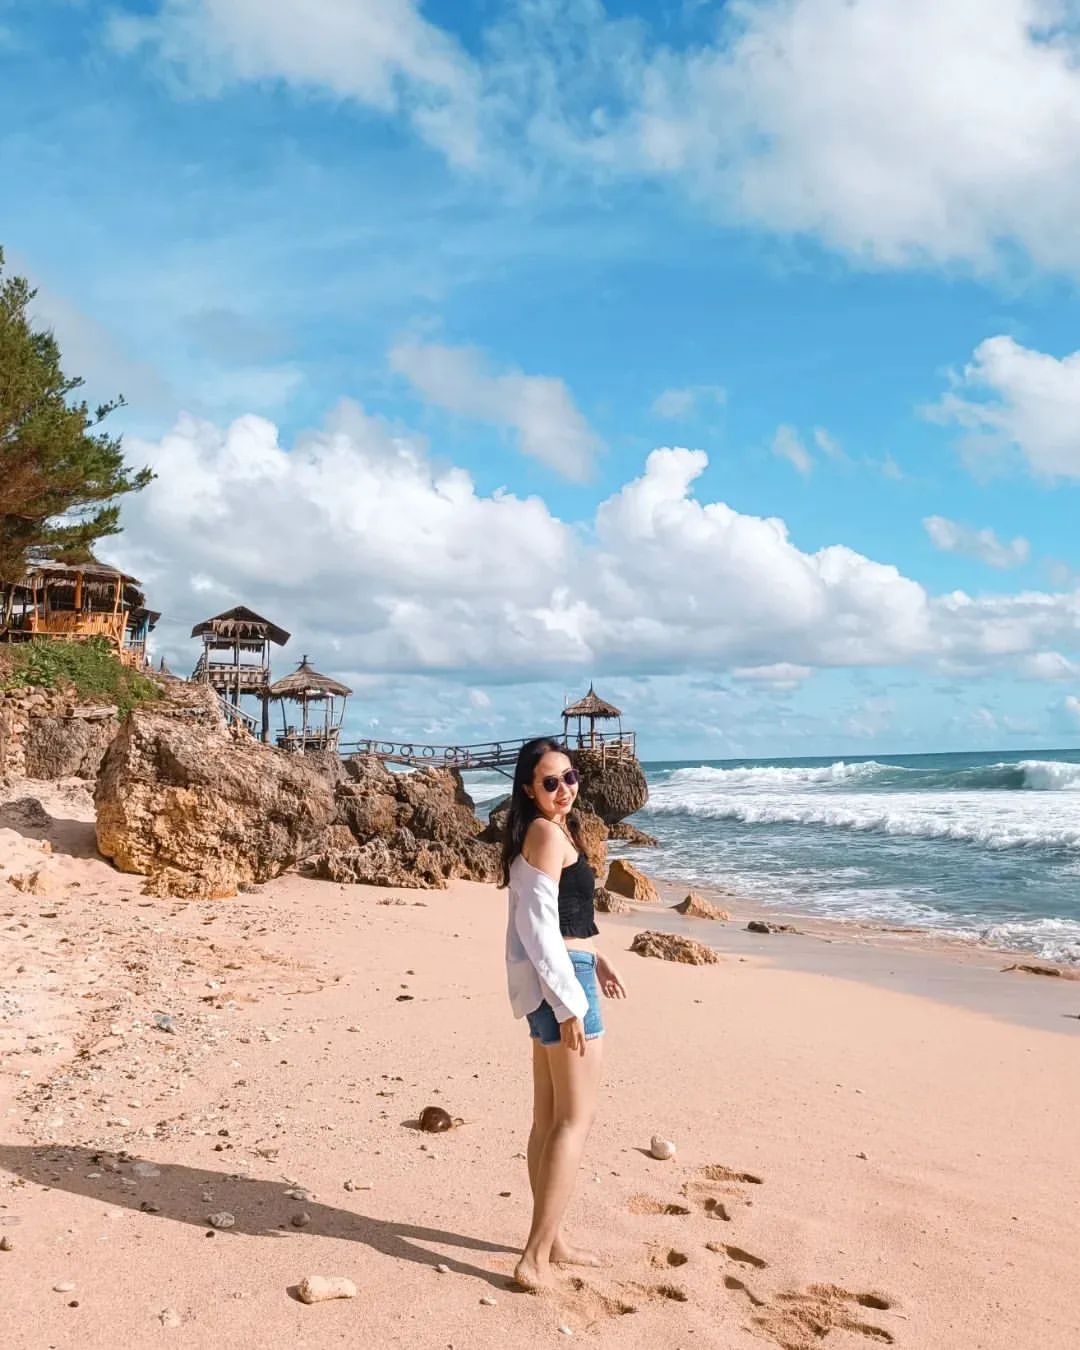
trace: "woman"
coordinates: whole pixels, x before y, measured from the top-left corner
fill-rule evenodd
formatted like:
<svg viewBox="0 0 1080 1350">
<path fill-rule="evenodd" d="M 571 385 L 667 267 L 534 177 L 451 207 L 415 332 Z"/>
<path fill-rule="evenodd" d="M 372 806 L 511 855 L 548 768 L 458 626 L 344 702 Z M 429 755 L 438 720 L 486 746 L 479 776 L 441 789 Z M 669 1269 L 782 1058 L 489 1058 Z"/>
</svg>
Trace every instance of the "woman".
<svg viewBox="0 0 1080 1350">
<path fill-rule="evenodd" d="M 560 1228 L 595 1111 L 601 1070 L 603 1026 L 597 988 L 607 997 L 625 997 L 625 990 L 614 968 L 596 952 L 593 902 L 595 876 L 580 846 L 571 814 L 580 779 L 565 751 L 554 740 L 538 739 L 525 744 L 518 756 L 503 844 L 501 884 L 510 887 L 506 951 L 508 984 L 514 1016 L 527 1018 L 531 1034 L 534 1100 L 527 1156 L 533 1200 L 532 1223 L 525 1249 L 515 1271 L 516 1282 L 535 1291 L 551 1283 L 551 1264 L 599 1264 L 594 1254 L 570 1246 Z"/>
</svg>

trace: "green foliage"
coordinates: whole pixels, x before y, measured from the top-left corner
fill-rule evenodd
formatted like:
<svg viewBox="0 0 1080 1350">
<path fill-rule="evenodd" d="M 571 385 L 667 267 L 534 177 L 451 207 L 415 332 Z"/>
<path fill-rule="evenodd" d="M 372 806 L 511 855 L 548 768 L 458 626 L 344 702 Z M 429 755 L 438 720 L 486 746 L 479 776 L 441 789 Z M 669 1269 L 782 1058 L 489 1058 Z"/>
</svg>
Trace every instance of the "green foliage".
<svg viewBox="0 0 1080 1350">
<path fill-rule="evenodd" d="M 162 697 L 161 687 L 153 680 L 123 665 L 108 642 L 100 637 L 78 642 L 37 638 L 32 641 L 10 645 L 4 649 L 4 669 L 0 671 L 0 689 L 37 688 L 52 690 L 73 687 L 81 701 L 114 704 L 122 715 L 141 703 Z"/>
<path fill-rule="evenodd" d="M 118 497 L 146 486 L 154 476 L 147 467 L 134 473 L 124 462 L 119 439 L 96 429 L 123 402 L 120 398 L 91 410 L 85 401 L 71 399 L 84 381 L 66 376 L 61 369 L 59 347 L 51 333 L 34 329 L 26 312 L 36 293 L 23 278 L 3 275 L 3 253 L 0 249 L 0 581 L 13 582 L 23 576 L 31 552 L 71 562 L 87 561 L 94 540 L 120 531 Z"/>
</svg>

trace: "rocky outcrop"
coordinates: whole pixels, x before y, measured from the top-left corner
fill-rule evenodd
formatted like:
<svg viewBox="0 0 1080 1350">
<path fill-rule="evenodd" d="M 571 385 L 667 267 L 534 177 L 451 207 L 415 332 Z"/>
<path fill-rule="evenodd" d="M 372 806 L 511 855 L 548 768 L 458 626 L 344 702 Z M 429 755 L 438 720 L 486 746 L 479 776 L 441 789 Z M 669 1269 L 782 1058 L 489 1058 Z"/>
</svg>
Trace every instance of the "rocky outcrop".
<svg viewBox="0 0 1080 1350">
<path fill-rule="evenodd" d="M 659 841 L 653 836 L 643 831 L 633 824 L 627 821 L 620 821 L 608 826 L 608 837 L 637 847 L 659 847 Z"/>
<path fill-rule="evenodd" d="M 688 964 L 698 965 L 718 963 L 719 958 L 716 952 L 696 940 L 678 935 L 651 931 L 645 931 L 635 935 L 630 950 L 640 955 Z"/>
<path fill-rule="evenodd" d="M 332 839 L 313 861 L 315 876 L 336 881 L 402 887 L 444 887 L 450 879 L 496 880 L 499 851 L 477 819 L 458 770 L 450 768 L 423 768 L 410 773 L 393 773 L 375 756 L 356 756 L 344 762 L 344 777 L 333 786 L 335 810 Z"/>
<path fill-rule="evenodd" d="M 678 913 L 691 917 L 727 921 L 732 917 L 729 912 L 716 906 L 695 892 L 690 892 L 684 899 L 673 907 Z"/>
<path fill-rule="evenodd" d="M 122 870 L 147 875 L 146 893 L 191 898 L 216 898 L 234 895 L 240 885 L 266 881 L 311 853 L 336 817 L 332 781 L 300 758 L 288 755 L 227 728 L 208 686 L 187 686 L 182 706 L 156 705 L 130 713 L 106 753 L 95 790 L 98 848 Z"/>
<path fill-rule="evenodd" d="M 597 913 L 619 914 L 631 912 L 631 907 L 629 902 L 624 896 L 618 895 L 604 887 L 597 887 L 594 897 L 594 907 Z"/>
<path fill-rule="evenodd" d="M 606 824 L 611 825 L 640 810 L 648 801 L 648 790 L 646 778 L 639 762 L 634 758 L 605 757 L 599 750 L 573 750 L 569 756 L 583 777 L 578 798 L 578 807 L 599 816 Z"/>
<path fill-rule="evenodd" d="M 606 840 L 609 834 L 608 827 L 599 817 L 589 811 L 575 809 L 573 816 L 583 852 L 597 876 L 603 876 L 607 865 Z M 509 796 L 497 802 L 490 812 L 488 821 L 481 834 L 483 840 L 501 847 L 509 806 Z"/>
<path fill-rule="evenodd" d="M 659 895 L 654 885 L 647 877 L 631 864 L 622 859 L 617 859 L 612 862 L 605 885 L 607 889 L 635 901 L 645 903 L 659 901 Z"/>
<path fill-rule="evenodd" d="M 746 927 L 747 931 L 760 934 L 793 933 L 799 933 L 798 929 L 791 925 L 759 920 L 751 920 Z"/>
<path fill-rule="evenodd" d="M 0 692 L 0 778 L 57 779 L 67 777 L 81 777 L 92 780 L 96 775 L 105 752 L 118 727 L 117 709 L 107 706 L 80 705 L 71 691 L 57 691 L 38 688 L 20 688 Z"/>
</svg>

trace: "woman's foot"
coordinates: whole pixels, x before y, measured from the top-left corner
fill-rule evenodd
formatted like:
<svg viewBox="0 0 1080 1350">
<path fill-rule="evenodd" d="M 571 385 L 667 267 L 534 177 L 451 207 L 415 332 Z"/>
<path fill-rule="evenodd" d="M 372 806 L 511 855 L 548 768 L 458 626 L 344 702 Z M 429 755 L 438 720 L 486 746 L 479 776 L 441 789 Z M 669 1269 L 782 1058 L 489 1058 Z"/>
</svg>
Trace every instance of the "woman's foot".
<svg viewBox="0 0 1080 1350">
<path fill-rule="evenodd" d="M 540 1263 L 527 1253 L 522 1255 L 514 1270 L 514 1281 L 521 1287 L 531 1292 L 539 1292 L 550 1287 L 553 1280 L 549 1262 Z"/>
<path fill-rule="evenodd" d="M 601 1263 L 600 1258 L 593 1252 L 583 1248 L 579 1248 L 560 1241 L 553 1246 L 550 1259 L 553 1264 L 598 1267 Z"/>
</svg>

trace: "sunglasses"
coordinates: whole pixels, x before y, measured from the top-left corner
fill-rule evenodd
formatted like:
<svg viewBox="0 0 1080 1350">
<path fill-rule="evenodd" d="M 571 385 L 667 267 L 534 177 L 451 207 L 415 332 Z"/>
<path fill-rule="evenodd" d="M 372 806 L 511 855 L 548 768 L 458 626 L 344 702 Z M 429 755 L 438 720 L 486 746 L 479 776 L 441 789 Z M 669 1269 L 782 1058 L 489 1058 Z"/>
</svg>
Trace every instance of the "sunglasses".
<svg viewBox="0 0 1080 1350">
<path fill-rule="evenodd" d="M 559 785 L 560 781 L 568 787 L 574 787 L 580 783 L 580 775 L 576 769 L 570 768 L 560 776 L 545 776 L 541 781 L 541 785 L 546 793 L 552 793 L 556 791 Z"/>
</svg>

